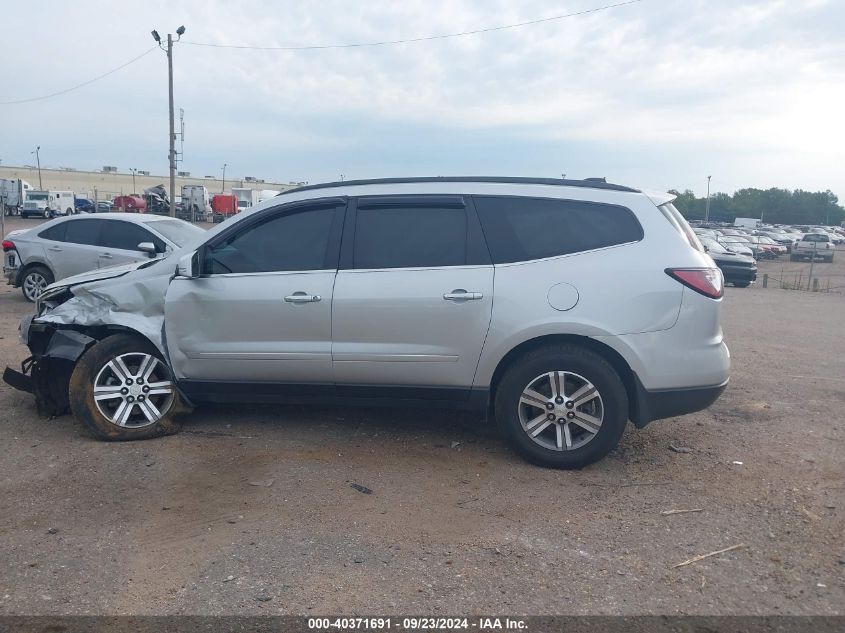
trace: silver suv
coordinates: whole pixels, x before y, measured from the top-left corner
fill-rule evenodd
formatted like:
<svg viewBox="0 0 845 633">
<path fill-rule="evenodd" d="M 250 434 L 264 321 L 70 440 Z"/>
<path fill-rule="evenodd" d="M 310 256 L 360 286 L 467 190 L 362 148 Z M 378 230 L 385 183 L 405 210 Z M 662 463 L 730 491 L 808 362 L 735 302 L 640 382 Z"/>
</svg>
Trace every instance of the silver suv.
<svg viewBox="0 0 845 633">
<path fill-rule="evenodd" d="M 640 428 L 652 421 L 704 409 L 716 399 L 729 381 L 729 355 L 718 319 L 724 286 L 721 274 L 666 194 L 651 194 L 598 180 L 581 181 L 519 178 L 420 178 L 339 182 L 287 191 L 221 224 L 164 260 L 98 271 L 51 285 L 40 298 L 36 316 L 23 320 L 20 331 L 32 354 L 20 372 L 8 368 L 3 376 L 11 385 L 33 392 L 42 412 L 55 415 L 69 409 L 99 438 L 109 440 L 145 439 L 177 431 L 180 412 L 206 402 L 304 402 L 383 403 L 468 408 L 492 413 L 514 450 L 536 464 L 564 468 L 580 467 L 600 459 L 617 445 L 628 420 Z"/>
</svg>

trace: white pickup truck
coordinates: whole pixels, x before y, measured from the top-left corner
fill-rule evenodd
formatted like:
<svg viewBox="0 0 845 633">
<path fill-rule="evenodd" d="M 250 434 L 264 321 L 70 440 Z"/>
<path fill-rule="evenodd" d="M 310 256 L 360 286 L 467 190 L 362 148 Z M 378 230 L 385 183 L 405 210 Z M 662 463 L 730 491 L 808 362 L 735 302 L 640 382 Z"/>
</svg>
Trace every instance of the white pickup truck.
<svg viewBox="0 0 845 633">
<path fill-rule="evenodd" d="M 790 260 L 793 261 L 806 258 L 813 259 L 818 257 L 827 262 L 832 262 L 834 256 L 835 248 L 828 235 L 820 233 L 805 233 L 799 241 L 794 244 L 790 256 Z"/>
</svg>

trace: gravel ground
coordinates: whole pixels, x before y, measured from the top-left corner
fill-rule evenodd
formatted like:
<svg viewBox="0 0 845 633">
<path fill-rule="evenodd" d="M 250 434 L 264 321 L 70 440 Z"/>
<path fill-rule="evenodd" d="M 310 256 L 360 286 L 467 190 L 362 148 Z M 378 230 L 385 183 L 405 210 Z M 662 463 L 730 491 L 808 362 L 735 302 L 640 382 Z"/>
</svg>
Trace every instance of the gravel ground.
<svg viewBox="0 0 845 633">
<path fill-rule="evenodd" d="M 200 408 L 188 419 L 181 435 L 145 442 L 109 444 L 92 441 L 69 415 L 51 421 L 37 417 L 32 398 L 0 384 L 0 442 L 5 448 L 0 455 L 0 614 L 321 614 L 325 613 L 704 614 L 843 614 L 845 602 L 845 415 L 845 300 L 842 295 L 768 288 L 727 289 L 723 320 L 734 363 L 731 386 L 710 410 L 627 431 L 619 448 L 602 462 L 579 472 L 546 471 L 521 462 L 477 416 L 456 412 L 254 406 Z M 31 310 L 18 291 L 3 286 L 0 290 L 0 348 L 4 362 L 15 365 L 27 355 L 16 334 L 18 319 Z M 678 568 L 680 561 L 736 545 L 743 547 Z M 809 264 L 775 262 L 760 270 L 798 269 Z M 827 269 L 841 275 L 844 253 Z M 371 495 L 357 491 L 352 482 L 372 489 Z M 701 510 L 663 516 L 668 510 Z"/>
</svg>

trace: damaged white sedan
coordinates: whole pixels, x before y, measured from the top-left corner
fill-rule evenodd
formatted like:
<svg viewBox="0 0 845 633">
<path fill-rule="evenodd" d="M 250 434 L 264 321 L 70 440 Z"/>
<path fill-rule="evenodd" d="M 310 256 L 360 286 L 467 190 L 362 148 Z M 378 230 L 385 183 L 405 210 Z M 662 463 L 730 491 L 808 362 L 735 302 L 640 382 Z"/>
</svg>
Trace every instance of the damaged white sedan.
<svg viewBox="0 0 845 633">
<path fill-rule="evenodd" d="M 636 426 L 708 407 L 728 385 L 729 355 L 719 323 L 723 277 L 672 203 L 672 194 L 652 194 L 594 179 L 580 181 L 518 178 L 419 178 L 331 183 L 290 190 L 224 222 L 163 259 L 71 277 L 47 287 L 37 300 L 36 314 L 23 320 L 20 335 L 32 353 L 19 371 L 8 367 L 3 378 L 12 386 L 33 393 L 41 413 L 56 416 L 70 410 L 97 437 L 108 440 L 148 439 L 178 430 L 178 413 L 203 402 L 295 402 L 423 405 L 472 409 L 492 413 L 515 451 L 536 464 L 573 469 L 599 460 L 616 446 L 629 419 Z"/>
</svg>

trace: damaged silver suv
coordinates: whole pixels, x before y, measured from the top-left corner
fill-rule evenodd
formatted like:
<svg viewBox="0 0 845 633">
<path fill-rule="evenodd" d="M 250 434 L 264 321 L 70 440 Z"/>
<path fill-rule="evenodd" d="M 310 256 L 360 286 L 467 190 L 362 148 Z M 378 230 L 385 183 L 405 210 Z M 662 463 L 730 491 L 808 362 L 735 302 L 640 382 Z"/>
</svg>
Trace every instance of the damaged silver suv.
<svg viewBox="0 0 845 633">
<path fill-rule="evenodd" d="M 600 459 L 617 445 L 629 419 L 635 426 L 707 408 L 725 388 L 729 375 L 729 355 L 718 320 L 724 280 L 672 202 L 673 195 L 648 193 L 594 179 L 581 181 L 519 178 L 417 178 L 331 183 L 290 190 L 217 226 L 165 259 L 95 271 L 53 284 L 39 298 L 36 315 L 22 320 L 21 337 L 32 352 L 20 371 L 7 369 L 3 378 L 13 386 L 34 393 L 40 412 L 54 416 L 70 410 L 101 440 L 145 439 L 177 431 L 179 414 L 202 402 L 303 402 L 382 403 L 470 408 L 491 413 L 516 451 L 534 463 L 561 468 L 580 467 Z"/>
</svg>

